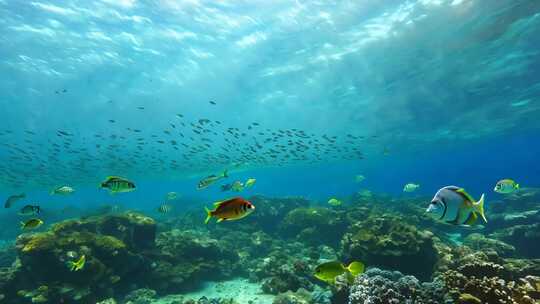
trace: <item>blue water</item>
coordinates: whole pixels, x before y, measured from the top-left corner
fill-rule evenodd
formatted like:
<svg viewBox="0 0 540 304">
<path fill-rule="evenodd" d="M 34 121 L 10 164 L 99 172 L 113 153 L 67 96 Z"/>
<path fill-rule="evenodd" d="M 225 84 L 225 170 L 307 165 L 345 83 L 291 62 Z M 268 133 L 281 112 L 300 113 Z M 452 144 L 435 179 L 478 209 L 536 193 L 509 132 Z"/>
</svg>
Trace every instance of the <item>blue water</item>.
<svg viewBox="0 0 540 304">
<path fill-rule="evenodd" d="M 423 255 L 406 251 L 418 247 L 418 238 L 427 238 L 430 262 L 440 261 L 457 244 L 467 244 L 465 237 L 473 231 L 492 239 L 478 245 L 507 251 L 502 258 L 536 258 L 536 236 L 521 232 L 537 226 L 536 200 L 540 177 L 540 0 L 352 0 L 336 1 L 274 0 L 270 1 L 206 0 L 0 0 L 0 203 L 15 193 L 27 196 L 10 208 L 0 208 L 0 259 L 4 268 L 12 264 L 16 254 L 22 259 L 11 267 L 18 288 L 30 291 L 49 285 L 51 303 L 65 297 L 54 293 L 73 283 L 73 277 L 80 286 L 99 285 L 83 302 L 114 296 L 118 300 L 133 290 L 153 283 L 160 296 L 188 291 L 201 296 L 209 289 L 189 290 L 194 285 L 220 286 L 206 281 L 208 275 L 228 277 L 231 290 L 249 278 L 249 292 L 258 293 L 268 278 L 284 276 L 295 289 L 295 277 L 315 293 L 336 291 L 314 278 L 312 271 L 318 264 L 317 251 L 336 258 L 364 259 L 383 270 L 415 271 L 410 258 L 416 256 L 422 281 L 434 278 Z M 17 214 L 24 204 L 40 205 L 45 225 L 18 238 L 19 245 L 38 235 L 36 247 L 46 238 L 90 238 L 71 226 L 61 233 L 40 234 L 59 221 L 115 213 L 119 216 L 89 234 L 97 239 L 103 230 L 129 245 L 144 238 L 152 249 L 128 248 L 141 260 L 128 265 L 110 265 L 119 251 L 100 248 L 112 244 L 87 239 L 74 246 L 64 239 L 46 254 L 10 247 L 21 232 L 19 222 L 29 219 Z M 439 223 L 422 212 L 438 189 L 450 185 L 461 186 L 476 199 L 485 194 L 488 223 L 471 229 Z M 237 195 L 255 202 L 257 194 L 276 199 L 260 200 L 254 215 L 234 223 L 204 224 L 204 207 Z M 135 236 L 121 212 L 134 210 L 155 218 L 157 224 Z M 135 183 L 136 191 L 114 195 L 98 186 L 109 176 L 119 175 Z M 413 235 L 410 248 L 392 248 L 387 252 L 403 254 L 408 262 L 401 266 L 377 247 Z M 507 197 L 493 191 L 497 180 L 511 178 L 528 190 Z M 87 272 L 73 273 L 63 268 L 69 252 L 70 259 L 84 252 L 88 254 Z M 1 286 L 0 300 L 29 302 L 33 295 Z M 221 185 L 256 178 L 255 186 L 238 193 L 221 191 Z M 227 171 L 229 177 L 198 191 L 197 186 L 201 179 Z M 50 191 L 67 184 L 76 190 L 68 196 L 50 195 Z M 381 239 L 372 247 L 357 246 L 371 233 Z M 196 269 L 185 278 L 182 273 L 167 273 L 177 266 Z M 402 190 L 407 182 L 421 185 L 418 190 L 408 194 Z M 149 281 L 125 274 L 128 269 L 135 274 L 145 269 Z M 172 205 L 170 214 L 158 213 L 158 207 L 166 203 Z M 377 199 L 356 199 L 355 194 L 369 192 Z M 91 277 L 104 272 L 100 265 L 108 265 L 107 279 Z M 179 199 L 170 202 L 165 199 L 168 192 L 177 192 Z M 328 206 L 330 197 L 343 201 L 343 206 Z M 382 222 L 397 230 L 367 227 Z M 303 204 L 318 205 L 332 210 L 305 209 Z M 166 278 L 175 284 L 157 284 L 153 278 Z M 347 295 L 335 295 L 334 303 L 344 303 Z M 275 274 L 277 266 L 289 267 L 288 273 Z M 309 201 L 281 200 L 290 196 L 304 197 Z M 36 266 L 44 268 L 39 279 L 32 272 Z M 520 282 L 514 268 L 504 271 Z M 121 278 L 109 291 L 102 286 Z M 47 276 L 61 269 L 66 277 Z M 518 232 L 510 237 L 504 234 L 515 227 Z M 43 255 L 50 260 L 45 263 L 35 260 Z M 226 271 L 233 262 L 236 273 Z M 226 263 L 218 263 L 224 251 Z M 462 265 L 454 261 L 449 270 Z"/>
</svg>

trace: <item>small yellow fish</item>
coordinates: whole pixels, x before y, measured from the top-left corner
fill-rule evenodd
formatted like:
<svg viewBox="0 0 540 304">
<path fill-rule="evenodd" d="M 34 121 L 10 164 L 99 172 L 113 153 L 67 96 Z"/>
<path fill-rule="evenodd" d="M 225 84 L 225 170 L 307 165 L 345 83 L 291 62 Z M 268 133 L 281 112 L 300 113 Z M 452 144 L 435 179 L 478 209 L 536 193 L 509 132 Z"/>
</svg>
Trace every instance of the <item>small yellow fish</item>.
<svg viewBox="0 0 540 304">
<path fill-rule="evenodd" d="M 255 184 L 256 180 L 257 179 L 252 178 L 249 178 L 249 180 L 248 178 L 244 184 L 245 189 L 246 188 L 250 188 L 251 187 Z"/>
<path fill-rule="evenodd" d="M 344 273 L 348 273 L 352 275 L 352 279 L 358 275 L 364 272 L 365 267 L 363 263 L 359 262 L 353 262 L 347 267 L 338 261 L 330 261 L 317 266 L 315 269 L 315 273 L 314 276 L 319 279 L 330 284 L 335 284 L 336 277 L 341 275 Z"/>
<path fill-rule="evenodd" d="M 328 204 L 330 204 L 332 206 L 339 206 L 343 203 L 341 201 L 335 198 L 331 198 L 330 200 L 329 198 Z"/>
<path fill-rule="evenodd" d="M 231 189 L 232 190 L 236 192 L 240 192 L 243 191 L 244 188 L 244 184 L 243 183 L 239 181 L 236 181 L 232 184 Z"/>
<path fill-rule="evenodd" d="M 76 261 L 75 262 L 71 261 L 69 262 L 71 270 L 72 271 L 78 271 L 83 269 L 85 265 L 86 260 L 85 255 L 81 255 L 81 257 Z"/>
<path fill-rule="evenodd" d="M 35 229 L 39 227 L 44 223 L 42 220 L 37 218 L 33 218 L 25 222 L 21 222 L 21 229 L 26 230 Z"/>
</svg>

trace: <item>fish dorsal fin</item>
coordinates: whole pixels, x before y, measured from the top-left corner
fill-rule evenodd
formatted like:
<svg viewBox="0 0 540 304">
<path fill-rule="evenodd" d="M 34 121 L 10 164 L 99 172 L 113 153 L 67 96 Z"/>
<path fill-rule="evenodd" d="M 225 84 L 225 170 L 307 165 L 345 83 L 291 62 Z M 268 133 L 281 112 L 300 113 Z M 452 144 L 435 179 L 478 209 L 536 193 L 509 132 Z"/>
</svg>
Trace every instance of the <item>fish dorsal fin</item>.
<svg viewBox="0 0 540 304">
<path fill-rule="evenodd" d="M 455 191 L 460 194 L 471 203 L 474 203 L 475 202 L 471 195 L 470 195 L 462 188 L 460 188 L 456 190 Z"/>
<path fill-rule="evenodd" d="M 215 202 L 214 205 L 216 207 L 217 207 L 226 201 L 217 201 L 219 202 Z"/>
</svg>

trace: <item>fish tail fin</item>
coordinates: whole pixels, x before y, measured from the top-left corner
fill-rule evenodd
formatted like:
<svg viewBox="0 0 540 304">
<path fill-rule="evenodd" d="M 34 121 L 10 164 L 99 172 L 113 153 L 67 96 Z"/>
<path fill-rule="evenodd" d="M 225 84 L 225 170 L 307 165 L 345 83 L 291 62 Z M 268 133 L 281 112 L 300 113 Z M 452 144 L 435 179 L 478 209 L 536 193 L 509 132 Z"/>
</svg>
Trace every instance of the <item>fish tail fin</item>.
<svg viewBox="0 0 540 304">
<path fill-rule="evenodd" d="M 482 194 L 478 202 L 475 203 L 474 206 L 476 210 L 486 224 L 487 222 L 487 220 L 484 211 L 484 194 Z"/>
<path fill-rule="evenodd" d="M 519 190 L 520 189 L 520 185 L 518 184 L 516 184 L 515 187 L 516 190 Z"/>
<path fill-rule="evenodd" d="M 363 263 L 354 261 L 356 262 L 352 262 L 347 268 L 348 271 L 355 277 L 360 274 L 364 272 L 365 268 L 365 266 Z"/>
<path fill-rule="evenodd" d="M 211 218 L 212 217 L 211 212 L 206 206 L 205 209 L 205 210 L 207 214 L 207 216 L 205 220 L 205 224 L 208 224 Z"/>
<path fill-rule="evenodd" d="M 68 262 L 70 270 L 73 271 L 76 269 L 76 263 L 72 261 L 70 261 Z"/>
<path fill-rule="evenodd" d="M 25 228 L 25 223 L 21 221 L 20 224 L 20 228 L 23 229 Z"/>
</svg>

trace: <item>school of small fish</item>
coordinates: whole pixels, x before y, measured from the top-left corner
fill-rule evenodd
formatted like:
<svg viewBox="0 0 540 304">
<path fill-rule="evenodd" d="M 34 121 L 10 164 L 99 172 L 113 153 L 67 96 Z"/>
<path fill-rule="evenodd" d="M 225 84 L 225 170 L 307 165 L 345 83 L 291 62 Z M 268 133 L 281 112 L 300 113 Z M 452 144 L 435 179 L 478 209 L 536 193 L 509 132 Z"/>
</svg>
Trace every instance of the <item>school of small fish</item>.
<svg viewBox="0 0 540 304">
<path fill-rule="evenodd" d="M 160 130 L 143 128 L 121 118 L 129 115 L 117 116 L 113 114 L 102 121 L 110 126 L 106 130 L 82 134 L 77 130 L 64 128 L 51 131 L 44 129 L 0 129 L 0 155 L 5 161 L 0 164 L 0 184 L 12 189 L 54 188 L 54 194 L 70 194 L 72 189 L 62 189 L 56 185 L 66 180 L 75 186 L 88 185 L 109 172 L 121 172 L 126 175 L 135 177 L 143 175 L 180 176 L 186 172 L 209 172 L 237 164 L 242 167 L 283 166 L 298 163 L 320 163 L 325 161 L 363 159 L 366 151 L 375 146 L 380 138 L 374 134 L 345 134 L 341 135 L 319 134 L 295 128 L 269 128 L 258 122 L 248 122 L 242 125 L 230 125 L 225 121 L 201 117 L 197 118 L 178 113 L 164 120 Z M 147 106 L 136 106 L 132 110 L 143 114 L 151 109 Z M 209 101 L 211 108 L 218 103 Z M 201 189 L 209 185 L 202 183 Z M 214 109 L 215 115 L 220 114 Z"/>
</svg>

